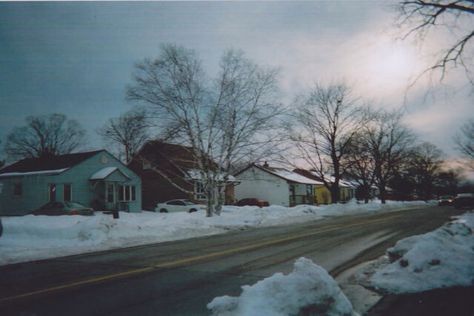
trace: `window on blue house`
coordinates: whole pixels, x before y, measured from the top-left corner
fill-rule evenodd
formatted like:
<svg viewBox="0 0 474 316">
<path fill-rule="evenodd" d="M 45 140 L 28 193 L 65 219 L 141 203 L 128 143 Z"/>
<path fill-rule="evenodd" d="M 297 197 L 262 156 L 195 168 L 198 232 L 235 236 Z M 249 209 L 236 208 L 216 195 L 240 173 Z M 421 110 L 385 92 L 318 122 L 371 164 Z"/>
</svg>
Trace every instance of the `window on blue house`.
<svg viewBox="0 0 474 316">
<path fill-rule="evenodd" d="M 136 200 L 136 191 L 135 186 L 131 186 L 131 200 L 134 201 Z"/>
<path fill-rule="evenodd" d="M 119 186 L 118 190 L 119 192 L 119 201 L 135 201 L 136 199 L 136 191 L 135 186 L 127 185 L 122 185 L 124 186 Z"/>
<path fill-rule="evenodd" d="M 63 200 L 66 201 L 72 201 L 72 188 L 71 184 L 64 184 L 63 191 Z"/>
</svg>

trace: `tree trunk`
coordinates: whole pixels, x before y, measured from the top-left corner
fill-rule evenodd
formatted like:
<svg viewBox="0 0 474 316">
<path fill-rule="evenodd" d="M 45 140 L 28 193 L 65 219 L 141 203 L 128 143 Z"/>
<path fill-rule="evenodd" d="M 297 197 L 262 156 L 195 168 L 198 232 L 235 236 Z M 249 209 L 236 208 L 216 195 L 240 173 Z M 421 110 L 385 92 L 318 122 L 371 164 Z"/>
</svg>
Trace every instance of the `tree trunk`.
<svg viewBox="0 0 474 316">
<path fill-rule="evenodd" d="M 386 191 L 385 184 L 380 184 L 379 187 L 380 195 L 380 199 L 382 204 L 386 204 Z"/>
<path fill-rule="evenodd" d="M 368 204 L 370 197 L 370 186 L 366 184 L 363 187 L 364 203 L 367 204 Z"/>
<path fill-rule="evenodd" d="M 218 191 L 217 204 L 215 209 L 215 213 L 218 215 L 220 215 L 222 210 L 222 206 L 224 205 L 225 199 L 225 185 L 221 185 L 223 186 L 219 186 Z"/>
<path fill-rule="evenodd" d="M 334 183 L 333 183 L 331 187 L 331 195 L 332 203 L 338 203 L 339 201 L 339 186 Z"/>
<path fill-rule="evenodd" d="M 208 217 L 212 217 L 214 213 L 214 195 L 213 190 L 208 188 L 207 191 L 207 203 L 206 216 Z"/>
</svg>

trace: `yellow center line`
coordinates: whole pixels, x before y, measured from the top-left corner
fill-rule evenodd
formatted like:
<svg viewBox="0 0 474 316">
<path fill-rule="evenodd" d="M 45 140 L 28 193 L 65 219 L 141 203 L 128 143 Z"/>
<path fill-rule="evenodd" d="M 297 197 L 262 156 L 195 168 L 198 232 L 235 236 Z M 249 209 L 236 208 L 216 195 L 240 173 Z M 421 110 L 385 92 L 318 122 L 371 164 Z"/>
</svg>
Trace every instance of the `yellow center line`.
<svg viewBox="0 0 474 316">
<path fill-rule="evenodd" d="M 151 272 L 160 269 L 177 267 L 224 256 L 236 254 L 241 252 L 255 250 L 259 248 L 265 247 L 316 235 L 341 229 L 345 229 L 370 224 L 386 221 L 401 216 L 399 214 L 385 218 L 372 220 L 362 223 L 358 223 L 342 226 L 332 225 L 333 227 L 318 230 L 313 232 L 295 235 L 254 244 L 207 254 L 166 262 L 154 264 L 150 266 L 131 270 L 92 278 L 56 286 L 8 297 L 0 298 L 0 305 L 22 299 L 30 298 L 36 296 L 54 293 L 63 290 L 70 289 L 82 286 L 95 284 Z"/>
</svg>

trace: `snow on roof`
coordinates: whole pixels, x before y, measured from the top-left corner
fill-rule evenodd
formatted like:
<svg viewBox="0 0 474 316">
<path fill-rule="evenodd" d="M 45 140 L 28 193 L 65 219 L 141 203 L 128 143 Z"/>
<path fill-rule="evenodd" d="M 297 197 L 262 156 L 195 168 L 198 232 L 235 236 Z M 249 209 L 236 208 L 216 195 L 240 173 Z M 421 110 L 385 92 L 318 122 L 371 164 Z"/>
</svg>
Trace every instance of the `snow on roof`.
<svg viewBox="0 0 474 316">
<path fill-rule="evenodd" d="M 341 187 L 345 187 L 354 188 L 358 185 L 355 185 L 350 182 L 349 181 L 340 179 L 339 182 L 339 186 Z M 324 175 L 324 178 L 326 181 L 331 183 L 334 182 L 335 178 L 334 176 Z M 319 173 L 318 173 L 314 171 L 309 171 L 311 174 L 317 177 L 320 177 Z"/>
<path fill-rule="evenodd" d="M 64 169 L 48 170 L 35 171 L 25 172 L 14 172 L 4 173 L 0 174 L 0 178 L 7 177 L 28 176 L 35 175 L 54 175 L 59 174 L 69 169 L 70 168 L 62 168 Z"/>
<path fill-rule="evenodd" d="M 304 184 L 311 184 L 315 185 L 322 184 L 324 183 L 314 180 L 310 179 L 304 176 L 292 171 L 282 168 L 262 168 L 267 171 L 287 180 L 291 182 L 294 182 Z"/>
<path fill-rule="evenodd" d="M 349 181 L 344 180 L 340 180 L 339 182 L 339 186 L 344 187 L 355 188 L 358 186 L 356 185 L 355 185 Z"/>
<path fill-rule="evenodd" d="M 200 180 L 202 179 L 201 172 L 199 169 L 191 169 L 187 170 L 187 172 L 189 179 L 196 180 Z M 237 181 L 235 177 L 231 175 L 228 175 L 228 176 L 227 182 L 235 182 Z M 223 174 L 219 174 L 218 178 L 219 180 L 223 179 Z"/>
<path fill-rule="evenodd" d="M 121 172 L 117 167 L 106 167 L 102 169 L 101 169 L 92 175 L 89 179 L 92 180 L 102 180 L 106 178 L 111 174 L 117 170 L 118 170 Z M 124 174 L 124 175 L 128 177 L 128 176 Z"/>
</svg>

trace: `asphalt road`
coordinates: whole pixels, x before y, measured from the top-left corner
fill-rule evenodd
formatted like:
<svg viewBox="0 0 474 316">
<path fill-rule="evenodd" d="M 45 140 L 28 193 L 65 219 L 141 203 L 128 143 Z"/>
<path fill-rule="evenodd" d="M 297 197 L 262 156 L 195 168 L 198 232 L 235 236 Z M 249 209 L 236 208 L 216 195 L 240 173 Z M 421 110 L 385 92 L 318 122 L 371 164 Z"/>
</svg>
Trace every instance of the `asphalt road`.
<svg viewBox="0 0 474 316">
<path fill-rule="evenodd" d="M 398 240 L 407 236 L 423 233 L 439 227 L 452 216 L 461 213 L 450 207 L 428 207 L 380 214 L 348 216 L 294 225 L 252 229 L 220 235 L 123 249 L 6 266 L 0 268 L 0 315 L 209 315 L 206 304 L 217 296 L 239 294 L 241 285 L 253 283 L 276 272 L 291 272 L 294 260 L 302 256 L 309 258 L 329 271 L 334 276 L 348 268 L 365 261 L 375 259 Z"/>
</svg>

